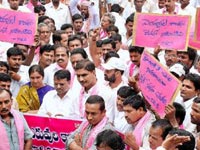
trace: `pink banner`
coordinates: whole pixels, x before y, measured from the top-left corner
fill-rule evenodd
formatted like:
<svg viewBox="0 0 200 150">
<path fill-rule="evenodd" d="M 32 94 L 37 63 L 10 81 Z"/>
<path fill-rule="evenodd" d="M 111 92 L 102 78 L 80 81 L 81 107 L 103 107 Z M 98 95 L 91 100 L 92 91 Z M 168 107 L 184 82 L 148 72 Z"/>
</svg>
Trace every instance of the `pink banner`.
<svg viewBox="0 0 200 150">
<path fill-rule="evenodd" d="M 200 49 L 200 41 L 198 41 L 194 39 L 191 38 L 189 41 L 189 47 L 191 47 L 195 49 Z"/>
<path fill-rule="evenodd" d="M 173 97 L 177 94 L 175 94 L 179 89 L 180 84 L 179 83 L 178 79 L 177 79 L 170 73 L 152 56 L 147 52 L 145 50 L 142 55 L 140 66 L 139 75 L 139 85 L 142 92 L 142 93 L 146 99 L 151 105 L 154 110 L 162 117 L 166 114 L 164 114 L 165 106 L 173 101 Z"/>
<path fill-rule="evenodd" d="M 34 13 L 27 13 L 23 12 L 15 11 L 4 9 L 0 9 L 0 41 L 4 41 L 6 42 L 24 44 L 29 45 L 33 45 L 34 41 L 34 36 L 36 33 L 37 19 L 37 15 Z"/>
<path fill-rule="evenodd" d="M 167 15 L 151 14 L 140 13 L 136 13 L 134 22 L 133 33 L 133 45 L 137 46 L 150 47 L 157 47 L 159 44 L 162 49 L 165 49 L 186 50 L 188 45 L 189 33 L 190 23 L 191 21 L 190 16 Z"/>
<path fill-rule="evenodd" d="M 200 41 L 200 8 L 197 8 L 196 15 L 196 20 L 195 33 L 195 40 Z"/>
<path fill-rule="evenodd" d="M 33 143 L 32 150 L 47 150 L 51 149 L 58 150 L 65 149 L 65 143 L 67 139 L 67 136 L 73 131 L 80 125 L 82 121 L 80 120 L 61 119 L 57 118 L 49 118 L 45 117 L 28 115 L 24 115 L 25 118 L 29 126 L 34 134 L 33 139 Z"/>
</svg>

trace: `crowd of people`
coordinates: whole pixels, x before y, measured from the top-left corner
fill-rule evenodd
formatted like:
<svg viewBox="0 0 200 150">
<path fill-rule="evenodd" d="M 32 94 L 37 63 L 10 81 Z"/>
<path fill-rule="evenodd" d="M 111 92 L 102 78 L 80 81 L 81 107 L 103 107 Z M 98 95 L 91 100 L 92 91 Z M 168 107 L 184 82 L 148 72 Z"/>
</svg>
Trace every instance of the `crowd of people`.
<svg viewBox="0 0 200 150">
<path fill-rule="evenodd" d="M 33 133 L 28 126 L 23 116 L 23 112 L 40 116 L 84 119 L 83 123 L 72 133 L 68 136 L 65 149 L 74 150 L 122 150 L 126 149 L 135 150 L 200 150 L 200 99 L 199 95 L 200 87 L 200 61 L 197 49 L 188 47 L 186 51 L 174 49 L 163 49 L 159 45 L 155 48 L 143 47 L 132 45 L 132 40 L 134 33 L 133 29 L 135 13 L 151 13 L 177 15 L 187 15 L 191 16 L 190 38 L 194 36 L 196 20 L 196 12 L 197 8 L 200 4 L 199 0 L 88 0 L 45 0 L 41 1 L 35 0 L 0 0 L 0 7 L 1 11 L 5 9 L 30 13 L 35 13 L 38 15 L 37 26 L 37 32 L 35 36 L 33 45 L 28 45 L 16 43 L 12 43 L 0 41 L 0 130 L 1 136 L 0 149 L 3 150 L 31 149 Z M 144 97 L 143 92 L 138 84 L 139 80 L 141 57 L 144 51 L 148 51 L 151 54 L 176 78 L 180 81 L 181 87 L 173 103 L 169 104 L 165 107 L 165 117 L 161 118 Z"/>
</svg>

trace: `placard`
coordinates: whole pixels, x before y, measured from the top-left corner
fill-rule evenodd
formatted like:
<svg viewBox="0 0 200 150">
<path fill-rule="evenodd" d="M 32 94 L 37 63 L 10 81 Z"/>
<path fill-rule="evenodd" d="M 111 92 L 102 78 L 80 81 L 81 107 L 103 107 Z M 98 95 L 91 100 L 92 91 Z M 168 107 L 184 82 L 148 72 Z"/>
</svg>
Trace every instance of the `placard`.
<svg viewBox="0 0 200 150">
<path fill-rule="evenodd" d="M 65 143 L 69 134 L 75 130 L 77 128 L 78 128 L 82 121 L 80 120 L 65 119 L 59 118 L 51 118 L 39 116 L 37 116 L 25 114 L 24 116 L 30 128 L 34 134 L 33 139 L 33 141 L 32 150 L 47 150 L 51 149 L 58 150 L 65 150 Z"/>
<path fill-rule="evenodd" d="M 1 8 L 0 11 L 0 41 L 8 42 L 12 43 L 16 43 L 28 45 L 33 45 L 34 41 L 34 35 L 36 35 L 37 25 L 37 15 L 34 13 L 29 13 L 4 9 Z"/>
<path fill-rule="evenodd" d="M 189 36 L 189 32 L 191 21 L 191 17 L 189 16 L 170 15 L 158 14 L 136 13 L 135 16 L 133 30 L 133 45 L 135 46 L 150 47 L 156 48 L 158 45 L 163 49 L 186 50 L 188 45 Z"/>
<path fill-rule="evenodd" d="M 200 8 L 197 8 L 196 11 L 196 18 L 195 31 L 195 40 L 199 41 L 200 43 Z"/>
<path fill-rule="evenodd" d="M 175 77 L 165 68 L 152 56 L 147 52 L 145 50 L 142 55 L 140 64 L 139 73 L 139 86 L 145 99 L 149 102 L 153 109 L 162 117 L 166 114 L 164 112 L 166 104 L 172 103 L 175 96 L 181 85 L 178 79 Z"/>
</svg>

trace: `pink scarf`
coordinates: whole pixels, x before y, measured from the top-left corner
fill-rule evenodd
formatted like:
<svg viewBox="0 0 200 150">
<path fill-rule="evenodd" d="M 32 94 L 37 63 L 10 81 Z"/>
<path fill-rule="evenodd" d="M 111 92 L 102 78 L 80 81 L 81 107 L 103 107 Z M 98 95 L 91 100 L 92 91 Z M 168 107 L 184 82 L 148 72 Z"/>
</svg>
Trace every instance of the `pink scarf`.
<svg viewBox="0 0 200 150">
<path fill-rule="evenodd" d="M 107 37 L 108 33 L 107 35 L 107 32 L 102 29 L 100 31 L 100 39 L 105 39 L 103 38 Z"/>
<path fill-rule="evenodd" d="M 89 136 L 85 145 L 84 149 L 89 149 L 93 144 L 95 140 L 98 133 L 102 131 L 103 127 L 104 128 L 108 121 L 108 118 L 106 117 L 104 117 L 95 127 L 94 126 L 90 132 Z M 85 123 L 84 121 L 80 134 L 81 132 L 82 139 L 83 137 L 84 132 L 89 125 L 90 125 L 88 121 L 87 121 Z"/>
<path fill-rule="evenodd" d="M 129 69 L 129 77 L 132 77 L 133 75 L 134 70 L 135 66 L 135 64 L 131 62 Z"/>
<path fill-rule="evenodd" d="M 140 147 L 142 144 L 142 132 L 147 123 L 151 118 L 151 114 L 148 110 L 145 115 L 140 119 L 135 128 L 133 132 L 134 137 L 135 135 L 136 142 Z"/>
<path fill-rule="evenodd" d="M 11 109 L 11 114 L 13 115 L 14 119 L 14 123 L 15 123 L 18 135 L 19 145 L 19 149 L 22 150 L 24 149 L 24 129 L 22 117 L 21 119 L 18 113 L 17 115 L 17 112 L 15 110 Z M 10 145 L 9 141 L 7 137 L 8 137 L 6 130 L 2 122 L 0 120 L 0 131 L 1 135 L 2 139 L 1 137 L 0 148 L 2 150 L 8 150 L 10 149 Z"/>
<path fill-rule="evenodd" d="M 83 118 L 85 117 L 84 108 L 83 104 L 84 106 L 83 98 L 84 100 L 84 87 L 82 87 L 81 91 L 80 89 L 79 102 L 79 107 L 80 117 Z M 99 92 L 97 90 L 97 86 L 96 84 L 93 88 L 92 86 L 91 93 L 90 95 L 95 95 Z"/>
</svg>

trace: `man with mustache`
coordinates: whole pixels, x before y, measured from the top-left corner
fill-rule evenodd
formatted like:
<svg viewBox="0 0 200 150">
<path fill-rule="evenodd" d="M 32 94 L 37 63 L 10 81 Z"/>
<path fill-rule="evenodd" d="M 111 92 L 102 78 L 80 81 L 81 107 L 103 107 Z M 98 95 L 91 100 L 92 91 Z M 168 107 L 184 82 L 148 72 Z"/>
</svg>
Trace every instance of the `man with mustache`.
<svg viewBox="0 0 200 150">
<path fill-rule="evenodd" d="M 66 48 L 66 47 L 59 45 L 58 44 L 55 48 L 55 62 L 56 63 L 52 64 L 46 68 L 45 67 L 44 73 L 45 71 L 44 82 L 49 85 L 54 86 L 54 73 L 59 70 L 64 69 L 69 70 L 70 72 L 70 74 L 73 70 L 72 65 L 71 67 L 71 63 L 69 63 L 69 53 L 67 49 Z"/>
<path fill-rule="evenodd" d="M 13 97 L 16 97 L 21 86 L 28 82 L 29 80 L 28 69 L 29 67 L 22 65 L 22 60 L 24 56 L 22 52 L 19 48 L 15 47 L 12 47 L 8 49 L 7 54 L 7 60 L 9 67 L 9 75 L 10 75 L 12 80 L 11 83 L 11 87 L 10 87 Z"/>
<path fill-rule="evenodd" d="M 30 150 L 32 146 L 32 138 L 33 134 L 27 124 L 22 114 L 21 114 L 17 111 L 12 109 L 11 107 L 12 103 L 12 95 L 10 91 L 5 89 L 1 89 L 0 87 L 0 130 L 1 136 L 0 149 L 3 150 L 11 150 L 15 149 L 26 150 Z"/>
</svg>

